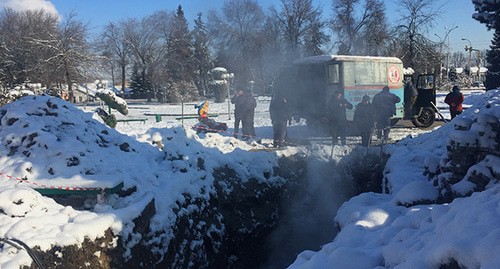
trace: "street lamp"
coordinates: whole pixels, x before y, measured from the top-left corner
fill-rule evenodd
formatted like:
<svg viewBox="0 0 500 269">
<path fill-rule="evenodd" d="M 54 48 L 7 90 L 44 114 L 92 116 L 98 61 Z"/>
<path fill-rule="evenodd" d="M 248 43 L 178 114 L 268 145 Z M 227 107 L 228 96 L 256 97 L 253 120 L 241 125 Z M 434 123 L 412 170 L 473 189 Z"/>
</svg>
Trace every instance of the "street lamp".
<svg viewBox="0 0 500 269">
<path fill-rule="evenodd" d="M 439 41 L 440 47 L 440 59 L 439 57 L 440 63 L 440 77 L 441 81 L 443 77 L 442 67 L 443 69 L 442 62 L 443 46 L 447 40 L 447 45 L 446 50 L 447 48 L 447 52 L 446 57 L 447 55 L 446 62 L 446 71 L 448 71 L 449 67 L 449 58 L 448 60 L 449 51 L 448 53 L 449 47 L 449 36 L 452 31 L 458 28 L 458 26 L 451 27 L 453 28 L 448 29 L 448 27 L 444 27 L 445 30 L 447 30 L 443 38 L 442 38 L 437 34 L 433 34 L 441 40 Z"/>
<path fill-rule="evenodd" d="M 461 38 L 462 41 L 468 41 L 470 47 L 472 47 L 471 41 L 469 39 L 465 38 Z"/>
<path fill-rule="evenodd" d="M 471 41 L 469 39 L 465 38 L 461 38 L 461 40 L 466 41 L 469 43 L 469 47 L 465 46 L 465 51 L 469 51 L 468 65 L 469 71 L 469 77 L 470 75 L 470 71 L 471 65 L 470 67 L 471 62 L 472 46 Z"/>
<path fill-rule="evenodd" d="M 227 90 L 227 95 L 228 113 L 228 120 L 231 120 L 230 102 L 230 82 L 231 84 L 233 77 L 234 79 L 234 73 L 227 73 L 222 76 L 223 79 L 226 80 Z"/>
<path fill-rule="evenodd" d="M 451 28 L 447 31 L 447 33 L 444 38 L 443 43 L 447 38 L 447 50 L 446 65 L 447 73 L 449 69 L 449 65 L 450 45 L 450 38 L 449 36 L 452 31 L 458 28 L 458 26 L 455 26 Z M 447 29 L 447 27 L 444 28 Z"/>
<path fill-rule="evenodd" d="M 439 76 L 441 82 L 443 79 L 443 72 L 442 59 L 443 47 L 444 39 L 441 39 L 441 37 L 437 34 L 435 33 L 434 35 L 440 39 L 439 43 L 440 48 L 439 55 Z"/>
</svg>

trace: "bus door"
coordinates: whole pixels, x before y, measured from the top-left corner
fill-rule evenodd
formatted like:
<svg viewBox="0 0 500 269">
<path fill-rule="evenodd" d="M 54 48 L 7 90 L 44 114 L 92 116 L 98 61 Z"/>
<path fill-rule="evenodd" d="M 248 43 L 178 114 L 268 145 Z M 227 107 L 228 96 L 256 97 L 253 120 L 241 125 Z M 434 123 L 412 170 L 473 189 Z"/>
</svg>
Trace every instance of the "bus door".
<svg viewBox="0 0 500 269">
<path fill-rule="evenodd" d="M 324 113 L 326 105 L 326 77 L 327 75 L 323 64 L 308 64 L 304 65 L 301 65 L 298 69 L 297 77 L 299 78 L 297 82 L 299 88 L 298 101 L 297 99 L 298 110 L 307 118 L 315 118 L 324 116 Z"/>
<path fill-rule="evenodd" d="M 417 82 L 417 86 L 418 94 L 417 99 L 413 108 L 413 112 L 412 123 L 417 127 L 423 127 L 425 128 L 430 126 L 434 123 L 436 110 L 434 109 L 436 100 L 435 82 L 435 78 L 434 74 L 424 74 L 418 76 Z"/>
<path fill-rule="evenodd" d="M 341 63 L 337 62 L 331 62 L 326 65 L 327 79 L 327 83 L 326 87 L 325 98 L 326 102 L 327 102 L 333 98 L 336 92 L 343 89 L 341 86 Z"/>
<path fill-rule="evenodd" d="M 434 74 L 423 74 L 418 76 L 417 83 L 418 96 L 415 105 L 415 107 L 432 107 L 431 101 L 434 105 L 436 101 L 435 83 Z"/>
</svg>

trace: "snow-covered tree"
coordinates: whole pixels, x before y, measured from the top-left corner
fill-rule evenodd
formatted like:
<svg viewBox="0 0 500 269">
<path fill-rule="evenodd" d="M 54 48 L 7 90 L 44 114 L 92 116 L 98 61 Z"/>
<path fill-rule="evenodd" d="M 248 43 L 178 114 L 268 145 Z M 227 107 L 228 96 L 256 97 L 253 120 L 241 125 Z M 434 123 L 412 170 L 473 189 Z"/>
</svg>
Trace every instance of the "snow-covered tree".
<svg viewBox="0 0 500 269">
<path fill-rule="evenodd" d="M 116 96 L 116 95 L 112 90 L 106 89 L 101 89 L 96 92 L 96 96 L 102 100 L 108 107 L 109 113 L 104 110 L 105 109 L 99 108 L 96 109 L 96 113 L 101 117 L 106 124 L 112 128 L 115 128 L 117 122 L 116 118 L 111 109 L 115 109 L 116 110 L 123 115 L 128 115 L 128 105 L 125 100 L 120 97 Z"/>
<path fill-rule="evenodd" d="M 210 86 L 215 96 L 215 101 L 216 103 L 220 103 L 224 101 L 227 96 L 227 92 L 228 82 L 229 75 L 227 69 L 222 67 L 214 67 L 210 72 L 212 79 L 210 83 Z"/>
<path fill-rule="evenodd" d="M 110 109 L 114 109 L 121 113 L 123 115 L 127 115 L 128 113 L 128 106 L 125 100 L 117 96 L 116 95 L 112 90 L 106 89 L 101 89 L 96 92 L 97 97 L 101 99 L 102 101 L 106 103 Z"/>
<path fill-rule="evenodd" d="M 46 61 L 51 64 L 53 69 L 58 71 L 59 75 L 65 79 L 65 82 L 68 88 L 68 93 L 70 102 L 74 102 L 73 83 L 84 79 L 84 73 L 81 67 L 82 65 L 95 59 L 91 53 L 90 47 L 87 40 L 88 26 L 77 20 L 75 14 L 70 14 L 67 18 L 58 28 L 57 33 L 48 40 L 36 40 L 37 44 L 40 48 L 48 50 L 50 54 Z"/>
<path fill-rule="evenodd" d="M 31 79 L 36 79 L 45 85 L 49 85 L 52 82 L 58 82 L 57 77 L 53 76 L 54 72 L 45 59 L 49 58 L 50 52 L 48 47 L 39 47 L 39 40 L 49 40 L 56 35 L 57 29 L 57 19 L 54 15 L 47 13 L 42 10 L 36 11 L 31 11 L 17 12 L 10 9 L 5 9 L 0 14 L 0 79 L 5 89 L 20 85 Z"/>
<path fill-rule="evenodd" d="M 480 22 L 486 24 L 489 30 L 494 29 L 495 32 L 490 47 L 486 54 L 486 58 L 488 63 L 485 83 L 484 83 L 487 90 L 494 89 L 500 87 L 500 1 L 478 0 L 471 0 L 474 4 L 476 12 L 472 17 Z"/>
</svg>

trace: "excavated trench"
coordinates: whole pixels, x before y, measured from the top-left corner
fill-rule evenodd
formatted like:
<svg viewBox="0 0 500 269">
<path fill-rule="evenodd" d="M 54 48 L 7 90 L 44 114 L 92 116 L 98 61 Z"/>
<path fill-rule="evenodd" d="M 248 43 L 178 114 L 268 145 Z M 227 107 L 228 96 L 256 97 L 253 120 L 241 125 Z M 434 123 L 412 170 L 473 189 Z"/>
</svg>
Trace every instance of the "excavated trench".
<svg viewBox="0 0 500 269">
<path fill-rule="evenodd" d="M 227 167 L 221 167 L 213 172 L 217 185 L 231 186 L 232 191 L 229 195 L 216 186 L 216 193 L 209 200 L 186 197 L 184 202 L 178 204 L 177 220 L 173 228 L 166 227 L 164 231 L 150 232 L 150 220 L 156 213 L 154 200 L 152 200 L 140 216 L 134 220 L 134 233 L 142 236 L 132 249 L 127 250 L 123 247 L 133 238 L 123 238 L 110 233 L 104 238 L 85 243 L 84 250 L 76 246 L 60 248 L 56 247 L 46 252 L 35 251 L 44 264 L 52 264 L 52 268 L 73 268 L 79 264 L 89 264 L 101 268 L 257 268 L 265 269 L 285 268 L 293 262 L 299 253 L 305 250 L 319 250 L 322 245 L 332 241 L 338 230 L 333 218 L 341 203 L 362 192 L 369 191 L 380 192 L 384 164 L 379 155 L 380 150 L 369 153 L 365 150 L 355 151 L 334 160 L 310 153 L 281 158 L 273 174 L 283 179 L 280 184 L 274 186 L 263 184 L 251 179 L 242 184 L 236 172 Z M 158 238 L 173 234 L 164 256 L 156 250 L 165 247 Z M 117 240 L 116 247 L 111 246 Z M 124 259 L 126 252 L 129 259 Z M 62 257 L 56 253 L 63 253 Z"/>
<path fill-rule="evenodd" d="M 334 220 L 336 212 L 343 202 L 358 194 L 368 191 L 381 192 L 382 180 L 382 173 L 384 164 L 378 150 L 370 153 L 366 151 L 354 151 L 337 161 L 312 155 L 299 160 L 281 160 L 280 165 L 283 170 L 298 172 L 283 174 L 288 183 L 285 188 L 280 207 L 281 213 L 278 225 L 266 238 L 264 247 L 268 250 L 264 261 L 259 268 L 264 269 L 284 268 L 293 263 L 299 253 L 305 250 L 317 251 L 323 245 L 332 241 L 338 232 L 338 228 Z"/>
</svg>

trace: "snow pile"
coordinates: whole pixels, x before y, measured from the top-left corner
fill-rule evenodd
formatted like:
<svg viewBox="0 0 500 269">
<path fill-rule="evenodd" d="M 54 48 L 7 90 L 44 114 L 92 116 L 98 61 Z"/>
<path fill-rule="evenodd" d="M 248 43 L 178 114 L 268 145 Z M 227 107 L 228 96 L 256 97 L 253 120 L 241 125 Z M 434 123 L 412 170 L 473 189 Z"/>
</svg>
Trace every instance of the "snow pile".
<svg viewBox="0 0 500 269">
<path fill-rule="evenodd" d="M 386 148 L 391 155 L 384 171 L 387 194 L 365 193 L 351 199 L 340 208 L 335 219 L 342 228 L 334 241 L 324 246 L 317 252 L 303 251 L 289 268 L 431 268 L 440 268 L 444 266 L 463 268 L 499 268 L 500 238 L 500 214 L 499 210 L 500 198 L 499 172 L 500 162 L 498 147 L 498 132 L 494 130 L 500 116 L 500 93 L 497 89 L 478 96 L 471 108 L 449 123 L 432 132 L 413 138 L 408 138 Z M 451 184 L 455 195 L 470 195 L 460 198 L 454 198 L 450 203 L 438 204 L 434 203 L 444 192 L 439 186 L 433 186 L 428 177 L 433 178 L 444 169 L 449 158 L 449 150 L 458 144 L 468 148 L 481 149 L 481 145 L 488 147 L 488 151 L 457 180 L 457 184 Z M 472 174 L 481 174 L 488 179 L 481 192 L 470 192 L 477 186 L 469 180 Z"/>
<path fill-rule="evenodd" d="M 47 251 L 52 246 L 81 245 L 84 238 L 95 239 L 110 230 L 130 239 L 124 247 L 131 248 L 145 236 L 151 236 L 154 254 L 163 255 L 173 243 L 173 225 L 186 216 L 189 226 L 183 228 L 196 230 L 206 220 L 189 218 L 190 212 L 202 212 L 214 192 L 231 193 L 233 187 L 243 188 L 246 181 L 278 185 L 282 179 L 273 175 L 273 170 L 277 164 L 277 156 L 292 155 L 300 151 L 298 146 L 276 152 L 256 151 L 264 147 L 255 142 L 246 143 L 233 138 L 230 134 L 197 134 L 193 129 L 165 122 L 117 126 L 121 133 L 104 125 L 94 113 L 87 113 L 58 98 L 28 96 L 0 108 L 0 237 L 18 239 Z M 473 106 L 451 122 L 429 133 L 408 137 L 396 144 L 385 146 L 385 152 L 391 155 L 384 170 L 384 193 L 364 193 L 343 204 L 335 218 L 342 230 L 334 240 L 317 252 L 303 251 L 289 268 L 436 268 L 455 265 L 470 268 L 499 268 L 500 237 L 498 204 L 500 204 L 498 137 L 495 125 L 500 117 L 500 98 L 498 90 L 484 94 L 475 94 L 465 100 Z M 109 188 L 123 182 L 128 196 L 108 195 L 103 204 L 90 203 L 79 209 L 63 206 L 31 189 L 41 185 L 64 187 L 70 186 Z M 4 244 L 0 252 L 0 268 L 14 268 L 31 264 L 32 260 L 26 252 Z M 257 136 L 272 137 L 267 103 L 260 102 L 256 115 Z M 149 226 L 151 233 L 145 235 L 135 230 L 133 221 L 153 199 L 155 210 Z M 323 145 L 310 147 L 315 154 L 341 158 L 357 145 L 330 147 Z M 450 154 L 455 148 L 470 152 L 477 158 L 472 166 L 464 168 L 458 164 L 460 154 Z M 214 171 L 224 172 L 224 168 L 236 174 L 215 184 Z M 445 194 L 462 197 L 440 204 L 434 202 L 445 198 Z M 294 138 L 302 126 L 289 126 L 289 135 Z M 448 169 L 460 169 L 461 174 L 452 180 Z M 223 234 L 224 226 L 216 226 L 215 233 Z M 199 205 L 187 203 L 189 199 L 202 201 Z M 253 196 L 254 187 L 244 189 Z M 323 180 L 324 175 L 318 175 L 317 182 Z M 240 224 L 235 220 L 226 226 Z M 196 242 L 186 248 L 197 248 Z M 164 112 L 165 107 L 158 107 L 158 111 Z M 235 203 L 234 208 L 245 207 Z M 137 108 L 133 112 L 144 112 Z M 305 215 L 296 218 L 309 218 Z"/>
<path fill-rule="evenodd" d="M 109 229 L 125 238 L 136 238 L 125 247 L 132 247 L 143 235 L 132 232 L 135 225 L 132 220 L 139 216 L 149 202 L 155 201 L 155 214 L 151 221 L 150 230 L 163 234 L 153 242 L 161 247 L 155 251 L 161 255 L 165 253 L 173 236 L 172 227 L 178 216 L 175 212 L 187 198 L 208 200 L 215 191 L 213 172 L 217 167 L 230 167 L 244 181 L 250 178 L 269 184 L 277 183 L 280 179 L 269 175 L 276 164 L 276 155 L 266 152 L 249 153 L 237 148 L 238 140 L 217 135 L 212 139 L 202 139 L 192 130 L 180 127 L 156 129 L 151 129 L 141 142 L 132 137 L 124 135 L 106 126 L 92 113 L 86 113 L 63 100 L 46 96 L 28 96 L 0 108 L 0 237 L 18 239 L 30 246 L 39 246 L 43 252 L 53 246 L 81 245 L 84 238 L 95 239 Z M 57 204 L 52 199 L 43 197 L 33 189 L 44 185 L 59 188 L 75 187 L 94 188 L 110 188 L 122 182 L 125 190 L 133 190 L 128 196 L 108 195 L 104 204 L 87 203 L 84 209 L 77 210 Z M 25 251 L 5 245 L 0 251 L 0 268 L 17 268 L 21 265 L 29 265 L 32 261 Z M 234 145 L 223 153 L 217 148 L 204 146 L 200 141 L 222 140 L 218 144 Z M 165 151 L 160 150 L 151 143 L 153 139 L 163 141 Z M 197 211 L 192 204 L 190 211 Z"/>
</svg>

